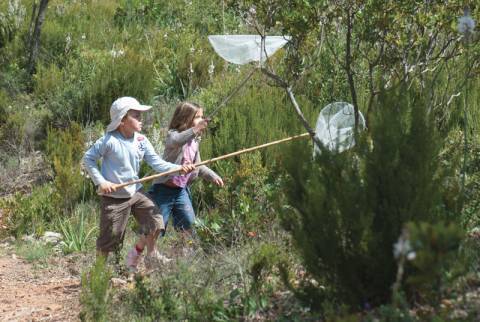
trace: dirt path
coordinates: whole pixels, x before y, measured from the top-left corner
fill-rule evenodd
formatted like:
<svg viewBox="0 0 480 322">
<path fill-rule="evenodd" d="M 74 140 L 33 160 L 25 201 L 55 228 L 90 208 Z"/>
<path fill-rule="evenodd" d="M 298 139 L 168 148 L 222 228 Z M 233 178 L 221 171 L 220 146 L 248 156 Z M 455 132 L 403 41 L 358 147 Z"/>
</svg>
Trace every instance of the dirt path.
<svg viewBox="0 0 480 322">
<path fill-rule="evenodd" d="M 63 265 L 49 265 L 48 268 L 36 268 L 25 261 L 11 254 L 8 255 L 2 254 L 0 258 L 0 321 L 79 321 L 78 315 L 80 307 L 79 301 L 80 283 L 80 278 L 71 274 L 63 268 L 57 268 Z"/>
</svg>

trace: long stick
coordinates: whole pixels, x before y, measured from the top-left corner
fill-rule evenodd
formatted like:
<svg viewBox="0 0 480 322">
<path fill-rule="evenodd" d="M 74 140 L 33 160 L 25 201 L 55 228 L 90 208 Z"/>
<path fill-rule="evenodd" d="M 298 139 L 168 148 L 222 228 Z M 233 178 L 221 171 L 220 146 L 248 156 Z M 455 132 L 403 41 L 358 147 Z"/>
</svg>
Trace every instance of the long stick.
<svg viewBox="0 0 480 322">
<path fill-rule="evenodd" d="M 195 164 L 196 168 L 197 167 L 208 164 L 242 154 L 250 152 L 264 148 L 281 143 L 290 141 L 301 138 L 309 137 L 311 135 L 308 133 L 304 133 L 302 134 L 274 141 L 260 145 L 245 149 L 221 156 L 200 162 Z M 183 168 L 179 167 L 178 168 L 146 177 L 121 184 L 115 185 L 115 190 L 133 184 L 145 182 L 154 179 L 166 176 L 180 172 Z"/>
</svg>

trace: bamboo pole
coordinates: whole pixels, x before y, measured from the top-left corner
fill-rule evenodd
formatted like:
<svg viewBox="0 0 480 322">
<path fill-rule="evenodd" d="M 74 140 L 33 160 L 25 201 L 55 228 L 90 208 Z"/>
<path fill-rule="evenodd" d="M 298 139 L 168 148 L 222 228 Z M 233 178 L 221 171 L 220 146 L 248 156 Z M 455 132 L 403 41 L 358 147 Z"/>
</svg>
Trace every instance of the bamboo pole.
<svg viewBox="0 0 480 322">
<path fill-rule="evenodd" d="M 309 137 L 311 135 L 308 133 L 302 133 L 304 134 L 297 135 L 256 146 L 237 151 L 232 153 L 221 156 L 207 160 L 194 164 L 197 167 L 236 156 L 242 154 L 250 152 L 264 148 L 274 145 L 286 142 L 301 138 Z M 115 185 L 115 190 L 127 186 L 148 181 L 180 172 L 183 168 L 179 167 L 178 168 L 139 179 L 124 183 Z"/>
</svg>

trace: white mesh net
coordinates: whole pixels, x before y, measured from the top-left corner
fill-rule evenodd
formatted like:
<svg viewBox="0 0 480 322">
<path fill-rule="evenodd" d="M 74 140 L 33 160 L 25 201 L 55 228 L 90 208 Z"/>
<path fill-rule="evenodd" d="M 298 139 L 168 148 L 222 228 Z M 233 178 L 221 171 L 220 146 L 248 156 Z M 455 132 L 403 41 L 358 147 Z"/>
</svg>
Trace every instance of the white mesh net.
<svg viewBox="0 0 480 322">
<path fill-rule="evenodd" d="M 290 38 L 289 36 L 266 36 L 265 39 L 265 52 L 262 53 L 261 46 L 262 41 L 261 36 L 257 35 L 210 35 L 208 38 L 216 53 L 220 55 L 224 59 L 230 63 L 242 65 L 250 62 L 259 61 L 264 62 L 266 58 L 272 56 L 275 52 L 286 44 Z"/>
<path fill-rule="evenodd" d="M 343 102 L 336 102 L 328 105 L 322 109 L 318 118 L 316 125 L 316 135 L 320 140 L 329 150 L 341 152 L 345 150 L 349 149 L 355 145 L 354 138 L 355 115 L 353 105 Z M 366 128 L 364 116 L 360 112 L 358 129 L 362 130 Z M 320 151 L 316 145 L 314 153 L 320 153 Z"/>
</svg>

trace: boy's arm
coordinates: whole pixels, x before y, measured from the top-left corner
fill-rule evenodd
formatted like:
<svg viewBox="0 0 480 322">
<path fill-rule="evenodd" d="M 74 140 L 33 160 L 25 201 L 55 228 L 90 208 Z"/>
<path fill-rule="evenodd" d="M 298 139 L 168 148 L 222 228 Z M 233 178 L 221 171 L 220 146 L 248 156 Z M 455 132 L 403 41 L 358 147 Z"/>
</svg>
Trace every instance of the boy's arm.
<svg viewBox="0 0 480 322">
<path fill-rule="evenodd" d="M 181 146 L 188 142 L 188 141 L 196 136 L 196 134 L 193 127 L 189 129 L 181 132 L 179 132 L 175 130 L 170 130 L 168 133 L 165 141 L 166 145 Z"/>
<path fill-rule="evenodd" d="M 99 185 L 108 181 L 102 176 L 102 175 L 97 166 L 97 161 L 105 155 L 105 151 L 104 136 L 96 141 L 94 145 L 89 148 L 84 155 L 83 160 L 83 164 L 86 171 L 87 171 L 95 185 Z"/>
<path fill-rule="evenodd" d="M 145 148 L 144 159 L 150 167 L 159 173 L 165 172 L 170 170 L 182 168 L 179 165 L 165 161 L 156 153 L 152 145 L 149 140 L 145 137 Z"/>
</svg>

